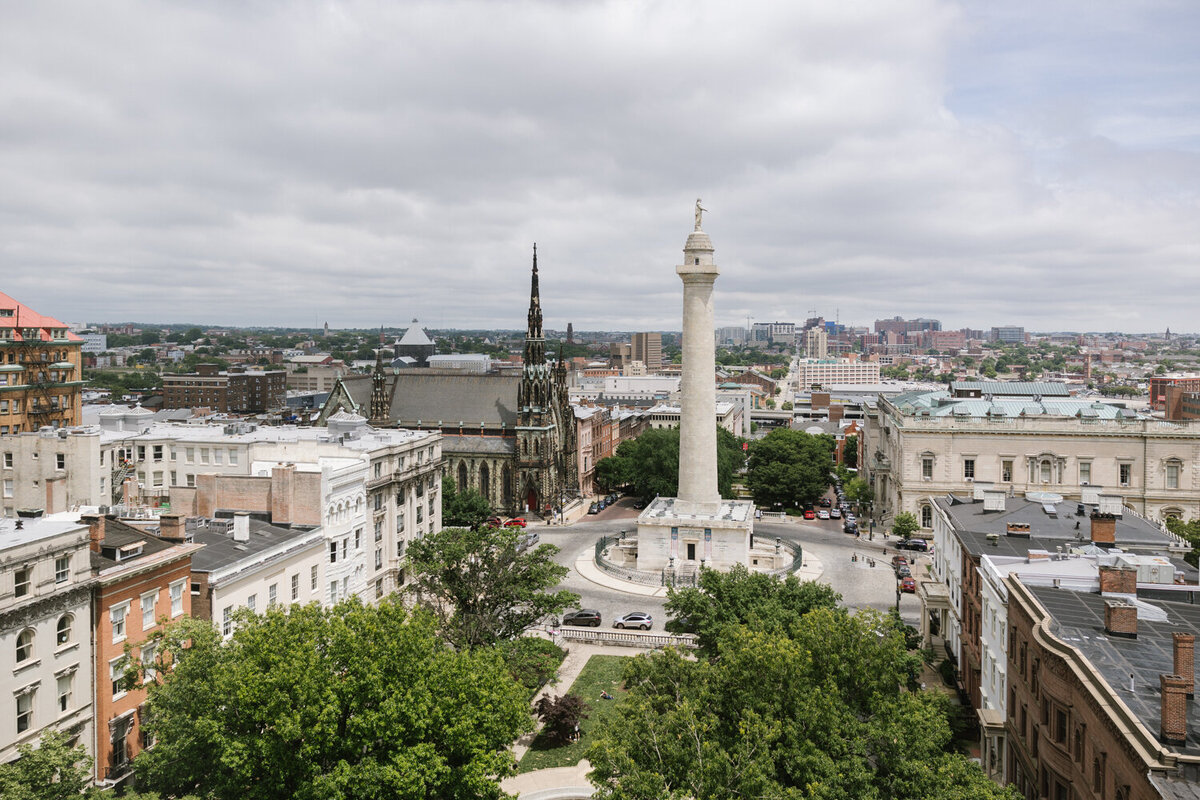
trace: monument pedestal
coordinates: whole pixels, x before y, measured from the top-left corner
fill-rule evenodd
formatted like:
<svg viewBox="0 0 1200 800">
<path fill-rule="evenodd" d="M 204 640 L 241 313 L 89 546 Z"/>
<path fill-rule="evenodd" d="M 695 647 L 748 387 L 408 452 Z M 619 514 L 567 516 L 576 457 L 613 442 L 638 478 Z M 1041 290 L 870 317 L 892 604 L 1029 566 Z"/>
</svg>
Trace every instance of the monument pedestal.
<svg viewBox="0 0 1200 800">
<path fill-rule="evenodd" d="M 697 570 L 702 566 L 725 572 L 737 563 L 752 569 L 774 569 L 776 564 L 753 564 L 751 556 L 751 537 L 753 533 L 754 505 L 752 501 L 738 500 L 722 500 L 712 503 L 691 503 L 674 498 L 659 498 L 654 500 L 638 517 L 638 570 L 649 571 L 672 569 L 682 572 Z"/>
</svg>

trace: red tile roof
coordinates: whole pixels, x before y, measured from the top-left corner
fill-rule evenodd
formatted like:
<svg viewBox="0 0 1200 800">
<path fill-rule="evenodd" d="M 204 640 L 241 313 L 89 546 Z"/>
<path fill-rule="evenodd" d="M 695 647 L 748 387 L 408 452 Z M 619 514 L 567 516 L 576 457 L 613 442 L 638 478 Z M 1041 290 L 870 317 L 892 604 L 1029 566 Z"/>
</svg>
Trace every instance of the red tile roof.
<svg viewBox="0 0 1200 800">
<path fill-rule="evenodd" d="M 13 327 L 11 338 L 16 341 L 25 341 L 24 330 L 31 328 L 38 329 L 38 338 L 42 341 L 53 341 L 50 330 L 55 329 L 64 330 L 66 337 L 57 341 L 81 342 L 82 338 L 68 330 L 66 325 L 57 319 L 40 314 L 0 291 L 0 327 Z M 12 311 L 11 315 L 4 314 L 3 311 Z"/>
</svg>

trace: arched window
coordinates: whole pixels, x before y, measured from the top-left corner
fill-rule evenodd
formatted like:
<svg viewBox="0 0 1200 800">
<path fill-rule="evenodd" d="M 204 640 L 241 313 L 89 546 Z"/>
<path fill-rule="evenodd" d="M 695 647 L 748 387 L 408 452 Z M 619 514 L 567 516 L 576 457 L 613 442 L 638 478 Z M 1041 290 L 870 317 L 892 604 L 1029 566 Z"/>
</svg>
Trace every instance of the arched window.
<svg viewBox="0 0 1200 800">
<path fill-rule="evenodd" d="M 480 494 L 486 499 L 490 501 L 491 497 L 490 488 L 490 471 L 487 464 L 483 463 L 480 467 L 479 475 L 480 487 Z"/>
<path fill-rule="evenodd" d="M 1171 519 L 1180 520 L 1184 517 L 1184 513 L 1182 509 L 1173 507 L 1162 508 L 1161 513 L 1163 520 Z"/>
<path fill-rule="evenodd" d="M 921 505 L 921 526 L 924 528 L 932 528 L 933 517 L 931 505 Z"/>
<path fill-rule="evenodd" d="M 467 488 L 468 488 L 468 472 L 465 462 L 460 462 L 458 468 L 458 487 L 461 492 Z"/>
<path fill-rule="evenodd" d="M 29 659 L 32 655 L 33 649 L 34 633 L 32 629 L 26 629 L 18 635 L 16 643 L 16 662 L 19 664 Z"/>
<path fill-rule="evenodd" d="M 72 614 L 65 614 L 57 621 L 56 634 L 56 644 L 61 645 L 68 643 L 71 639 L 71 631 L 73 620 Z"/>
<path fill-rule="evenodd" d="M 510 467 L 506 464 L 502 470 L 502 483 L 501 490 L 503 498 L 503 502 L 506 509 L 511 508 L 513 499 L 512 479 Z"/>
</svg>

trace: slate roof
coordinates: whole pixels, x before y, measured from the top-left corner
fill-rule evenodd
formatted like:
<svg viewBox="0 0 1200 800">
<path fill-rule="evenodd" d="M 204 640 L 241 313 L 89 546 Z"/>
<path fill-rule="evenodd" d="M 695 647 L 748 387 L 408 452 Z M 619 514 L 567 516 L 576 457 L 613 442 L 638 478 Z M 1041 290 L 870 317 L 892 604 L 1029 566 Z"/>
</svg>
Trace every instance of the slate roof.
<svg viewBox="0 0 1200 800">
<path fill-rule="evenodd" d="M 236 542 L 230 533 L 205 530 L 195 531 L 193 541 L 206 546 L 192 554 L 192 572 L 213 572 L 293 540 L 298 544 L 310 534 L 311 530 L 281 528 L 251 517 L 249 521 L 250 536 L 247 542 Z M 291 554 L 290 548 L 284 553 Z"/>
<path fill-rule="evenodd" d="M 401 339 L 396 344 L 400 346 L 422 346 L 434 344 L 420 326 L 414 320 L 414 324 L 409 328 Z"/>
<path fill-rule="evenodd" d="M 90 553 L 91 563 L 94 569 L 101 570 L 120 565 L 126 565 L 138 559 L 171 549 L 176 543 L 166 541 L 144 530 L 107 517 L 104 526 L 104 538 L 102 542 L 102 549 L 122 547 L 143 542 L 142 552 L 134 558 L 124 559 L 119 562 L 100 553 Z"/>
<path fill-rule="evenodd" d="M 515 427 L 518 417 L 517 395 L 521 379 L 521 373 L 470 373 L 457 370 L 420 369 L 404 371 L 387 377 L 387 389 L 391 395 L 390 418 L 402 427 L 415 426 L 419 421 L 424 425 L 457 425 L 460 421 L 467 427 L 478 427 L 481 422 L 487 427 Z M 371 375 L 343 377 L 342 385 L 361 410 L 369 409 L 372 386 Z"/>
<path fill-rule="evenodd" d="M 516 454 L 516 441 L 514 437 L 479 436 L 448 434 L 442 434 L 442 450 L 444 454 L 500 455 L 509 456 Z"/>
<path fill-rule="evenodd" d="M 1172 633 L 1190 633 L 1200 636 L 1200 607 L 1186 603 L 1138 600 L 1165 611 L 1166 620 L 1160 622 L 1144 618 L 1139 612 L 1136 640 L 1109 636 L 1104 633 L 1105 597 L 1097 594 L 1029 585 L 1029 590 L 1051 617 L 1050 632 L 1057 638 L 1080 651 L 1114 691 L 1154 736 L 1159 731 L 1161 700 L 1159 675 L 1174 673 Z M 1200 704 L 1188 702 L 1188 742 L 1183 746 L 1162 745 L 1170 750 L 1200 756 Z M 1132 692 L 1130 686 L 1130 674 L 1135 675 Z"/>
</svg>

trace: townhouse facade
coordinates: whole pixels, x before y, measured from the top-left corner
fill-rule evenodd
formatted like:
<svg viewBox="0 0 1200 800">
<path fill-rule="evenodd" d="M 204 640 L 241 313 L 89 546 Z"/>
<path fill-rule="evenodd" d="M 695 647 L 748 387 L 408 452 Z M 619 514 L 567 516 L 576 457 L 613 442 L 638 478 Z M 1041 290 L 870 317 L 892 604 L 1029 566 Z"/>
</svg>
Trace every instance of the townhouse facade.
<svg viewBox="0 0 1200 800">
<path fill-rule="evenodd" d="M 0 293 L 0 435 L 33 431 L 43 427 L 60 428 L 79 424 L 81 412 L 82 372 L 82 339 L 59 320 L 42 315 L 5 294 Z"/>
</svg>

